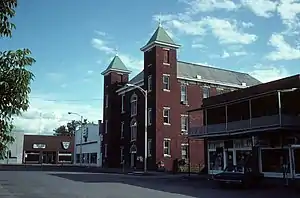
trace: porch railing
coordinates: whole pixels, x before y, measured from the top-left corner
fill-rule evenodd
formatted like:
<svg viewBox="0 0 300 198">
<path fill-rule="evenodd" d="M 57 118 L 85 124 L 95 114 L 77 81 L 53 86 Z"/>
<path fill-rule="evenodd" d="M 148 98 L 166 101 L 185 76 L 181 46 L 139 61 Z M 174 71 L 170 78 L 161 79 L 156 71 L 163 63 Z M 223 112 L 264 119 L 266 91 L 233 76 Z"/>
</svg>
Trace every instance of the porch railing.
<svg viewBox="0 0 300 198">
<path fill-rule="evenodd" d="M 263 128 L 274 127 L 300 127 L 300 117 L 296 116 L 286 115 L 274 115 L 270 116 L 264 116 L 250 119 L 225 123 L 216 124 L 208 125 L 197 127 L 190 127 L 189 132 L 189 136 L 199 136 L 209 134 L 224 133 L 228 133 L 238 131 L 243 131 Z"/>
</svg>

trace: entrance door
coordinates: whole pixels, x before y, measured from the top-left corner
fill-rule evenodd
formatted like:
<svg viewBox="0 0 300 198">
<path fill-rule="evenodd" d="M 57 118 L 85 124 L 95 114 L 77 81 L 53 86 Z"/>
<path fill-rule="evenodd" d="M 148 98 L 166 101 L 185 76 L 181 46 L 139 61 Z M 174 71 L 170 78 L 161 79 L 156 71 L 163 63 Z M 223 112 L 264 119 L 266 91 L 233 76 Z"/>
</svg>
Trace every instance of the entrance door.
<svg viewBox="0 0 300 198">
<path fill-rule="evenodd" d="M 300 178 L 300 147 L 296 147 L 292 149 L 292 170 L 294 178 Z"/>
<path fill-rule="evenodd" d="M 135 167 L 135 153 L 131 153 L 131 162 L 130 160 L 131 164 L 130 162 L 131 168 L 133 168 Z"/>
</svg>

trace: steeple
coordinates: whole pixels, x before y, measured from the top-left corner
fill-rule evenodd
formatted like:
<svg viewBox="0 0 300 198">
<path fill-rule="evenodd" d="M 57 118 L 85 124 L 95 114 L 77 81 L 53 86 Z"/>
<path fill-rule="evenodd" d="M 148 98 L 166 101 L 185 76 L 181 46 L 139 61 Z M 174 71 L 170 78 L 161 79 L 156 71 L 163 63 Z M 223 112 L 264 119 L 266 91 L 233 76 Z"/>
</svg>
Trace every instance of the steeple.
<svg viewBox="0 0 300 198">
<path fill-rule="evenodd" d="M 145 51 L 151 47 L 156 44 L 164 46 L 171 47 L 176 49 L 180 47 L 180 45 L 177 45 L 171 38 L 167 33 L 164 28 L 163 29 L 160 19 L 159 22 L 158 26 L 156 30 L 150 39 L 145 46 L 141 48 L 141 51 Z"/>
<path fill-rule="evenodd" d="M 109 65 L 109 66 L 100 74 L 105 75 L 113 71 L 122 73 L 127 74 L 131 73 L 131 71 L 127 69 L 127 68 L 118 55 L 116 51 L 116 54 L 112 60 Z"/>
</svg>

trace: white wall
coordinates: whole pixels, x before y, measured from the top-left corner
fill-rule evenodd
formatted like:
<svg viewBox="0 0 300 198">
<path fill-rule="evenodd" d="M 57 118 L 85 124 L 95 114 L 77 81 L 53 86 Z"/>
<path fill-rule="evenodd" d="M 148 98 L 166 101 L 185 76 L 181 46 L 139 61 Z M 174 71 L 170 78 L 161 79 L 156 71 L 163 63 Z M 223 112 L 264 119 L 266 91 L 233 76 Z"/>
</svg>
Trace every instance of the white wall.
<svg viewBox="0 0 300 198">
<path fill-rule="evenodd" d="M 20 132 L 12 132 L 12 136 L 16 139 L 15 140 L 12 144 L 8 145 L 8 150 L 12 151 L 11 152 L 11 157 L 17 157 L 15 158 L 0 160 L 0 164 L 22 164 L 23 156 L 23 149 L 24 137 L 24 133 Z"/>
<path fill-rule="evenodd" d="M 78 164 L 76 158 L 77 158 L 76 154 L 80 154 L 80 146 L 81 136 L 82 134 L 82 152 L 83 154 L 88 153 L 97 153 L 97 164 L 85 163 L 83 163 L 83 165 L 94 166 L 102 166 L 102 162 L 101 145 L 101 135 L 99 135 L 99 125 L 97 124 L 87 124 L 87 125 L 83 127 L 83 132 L 81 133 L 81 129 L 78 129 L 75 133 L 74 155 L 74 164 Z M 84 137 L 87 135 L 87 140 L 86 142 Z"/>
</svg>

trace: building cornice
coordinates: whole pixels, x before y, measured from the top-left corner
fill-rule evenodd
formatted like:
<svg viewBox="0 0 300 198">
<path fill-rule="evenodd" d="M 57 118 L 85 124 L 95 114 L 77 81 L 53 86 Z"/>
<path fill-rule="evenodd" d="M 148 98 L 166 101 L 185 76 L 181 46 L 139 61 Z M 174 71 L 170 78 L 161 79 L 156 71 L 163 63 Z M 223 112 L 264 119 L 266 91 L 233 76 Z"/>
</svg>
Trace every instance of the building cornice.
<svg viewBox="0 0 300 198">
<path fill-rule="evenodd" d="M 156 41 L 153 42 L 148 44 L 141 48 L 139 49 L 144 52 L 147 51 L 157 45 L 163 47 L 168 47 L 173 49 L 177 49 L 181 46 L 180 45 L 176 45 L 162 42 Z"/>
</svg>

